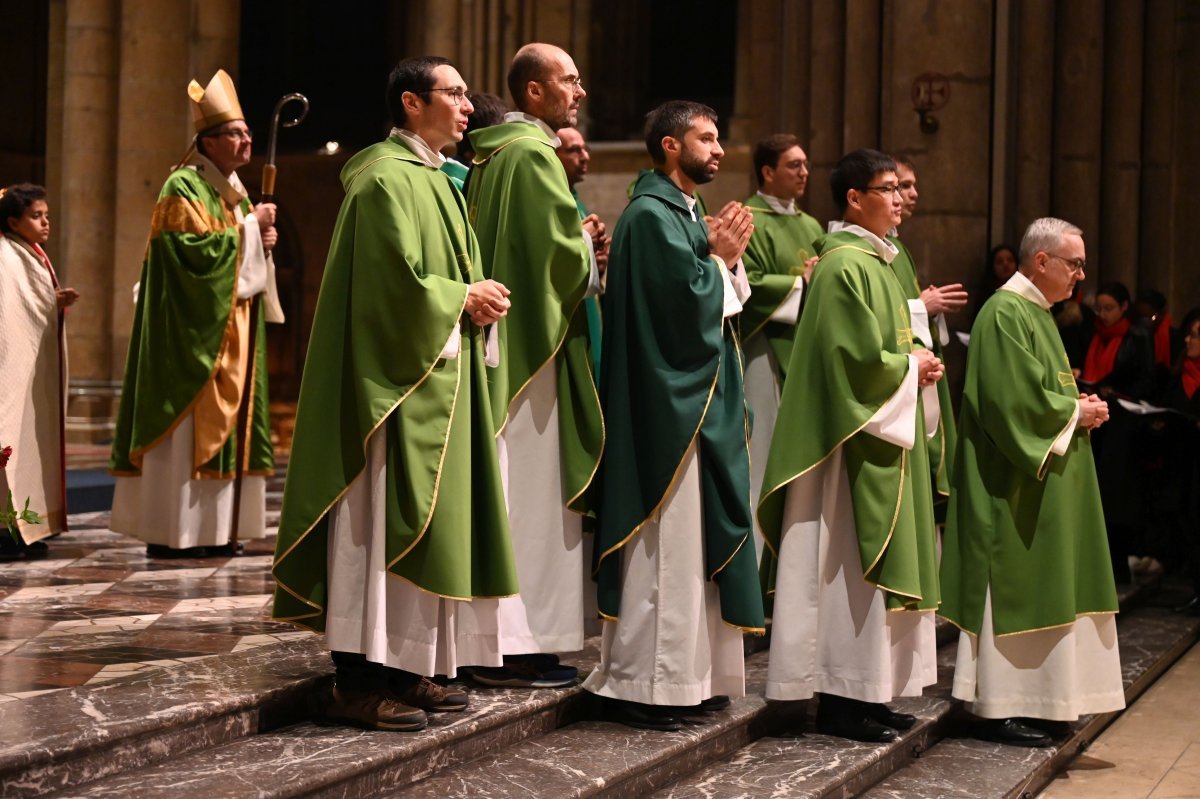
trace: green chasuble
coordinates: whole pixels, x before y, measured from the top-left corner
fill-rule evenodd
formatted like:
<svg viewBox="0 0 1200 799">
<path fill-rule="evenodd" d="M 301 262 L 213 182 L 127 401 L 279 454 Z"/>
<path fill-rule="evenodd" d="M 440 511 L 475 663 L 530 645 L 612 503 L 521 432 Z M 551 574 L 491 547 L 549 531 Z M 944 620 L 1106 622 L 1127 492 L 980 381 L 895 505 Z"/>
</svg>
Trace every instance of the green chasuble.
<svg viewBox="0 0 1200 799">
<path fill-rule="evenodd" d="M 341 172 L 346 194 L 337 220 L 319 294 L 301 388 L 291 459 L 285 486 L 275 560 L 275 618 L 323 631 L 327 601 L 328 513 L 364 469 L 369 436 L 385 428 L 387 448 L 386 547 L 390 572 L 433 594 L 459 599 L 513 595 L 517 588 L 485 373 L 482 332 L 463 315 L 468 283 L 478 278 L 479 249 L 467 221 L 464 199 L 445 174 L 425 165 L 399 138 L 390 138 L 355 155 Z M 448 360 L 440 356 L 457 324 L 461 324 L 459 355 Z"/>
<path fill-rule="evenodd" d="M 993 632 L 999 636 L 1071 624 L 1081 615 L 1117 612 L 1118 606 L 1089 432 L 1077 426 L 1063 455 L 1052 454 L 1052 445 L 1072 420 L 1080 394 L 1051 312 L 1014 291 L 1001 289 L 985 303 L 972 329 L 941 567 L 944 602 L 940 613 L 968 633 L 980 633 L 986 593 L 990 586 Z"/>
<path fill-rule="evenodd" d="M 499 328 L 500 367 L 487 370 L 497 434 L 504 428 L 513 402 L 539 369 L 553 360 L 556 371 L 563 497 L 566 505 L 577 513 L 593 514 L 589 490 L 604 446 L 604 429 L 591 361 L 586 313 L 582 308 L 590 274 L 590 257 L 576 204 L 551 140 L 539 126 L 524 122 L 507 122 L 470 133 L 476 154 L 467 184 L 468 211 L 482 251 L 484 275 L 500 282 L 511 291 L 511 309 Z"/>
<path fill-rule="evenodd" d="M 688 448 L 697 441 L 701 476 L 706 577 L 717 582 L 724 622 L 754 633 L 764 631 L 761 595 L 758 589 L 749 500 L 748 419 L 742 385 L 742 357 L 733 319 L 723 319 L 724 284 L 718 263 L 709 256 L 707 227 L 700 217 L 693 221 L 681 190 L 660 171 L 642 173 L 614 232 L 604 304 L 604 369 L 601 382 L 608 436 L 601 480 L 598 534 L 594 552 L 600 613 L 609 619 L 618 617 L 621 579 L 620 550 L 661 507 L 672 488 Z"/>
<path fill-rule="evenodd" d="M 797 327 L 797 339 L 806 343 L 793 351 L 765 473 L 758 517 L 767 547 L 762 562 L 767 593 L 772 591 L 788 484 L 816 467 L 841 446 L 853 503 L 855 528 L 864 579 L 887 593 L 888 608 L 928 610 L 938 606 L 934 521 L 925 440 L 924 416 L 918 391 L 914 446 L 910 451 L 861 430 L 899 389 L 908 371 L 913 342 L 907 300 L 893 271 L 866 240 L 848 229 L 827 235 L 818 246 L 821 259 L 816 268 L 805 310 Z"/>
<path fill-rule="evenodd" d="M 740 325 L 743 341 L 748 343 L 755 335 L 765 335 L 780 370 L 780 383 L 784 382 L 796 331 L 796 325 L 768 320 L 793 290 L 796 277 L 803 275 L 806 261 L 816 254 L 815 241 L 824 234 L 816 219 L 802 212 L 792 215 L 778 213 L 758 194 L 746 200 L 745 205 L 752 211 L 755 228 L 743 257 L 743 262 L 752 291 L 741 315 Z"/>
<path fill-rule="evenodd" d="M 594 375 L 598 376 L 600 372 L 602 331 L 602 322 L 599 297 L 586 297 L 584 306 L 586 314 L 588 334 Z M 572 188 L 571 193 L 575 200 L 578 212 L 581 220 L 585 219 L 590 213 L 574 188 Z"/>
<path fill-rule="evenodd" d="M 249 318 L 257 320 L 251 403 L 249 458 L 246 473 L 272 474 L 276 466 L 269 431 L 265 321 L 261 309 L 262 297 L 239 301 L 236 296 L 242 233 L 232 205 L 196 169 L 184 166 L 171 172 L 159 195 L 143 262 L 110 463 L 110 470 L 118 476 L 140 476 L 143 453 L 165 440 L 202 400 L 221 397 L 222 403 L 205 403 L 209 423 L 223 414 L 223 424 L 208 424 L 196 419 L 198 450 L 216 453 L 195 467 L 193 476 L 230 479 L 235 475 L 238 438 L 236 419 L 241 391 L 237 380 L 230 374 L 227 353 L 249 345 L 239 339 L 236 315 L 242 315 L 248 331 Z M 239 204 L 243 214 L 251 213 L 252 204 L 244 197 Z M 250 314 L 251 302 L 258 312 Z"/>
<path fill-rule="evenodd" d="M 950 394 L 949 380 L 944 378 L 936 383 L 940 412 L 938 431 L 927 441 L 928 454 L 934 485 L 939 494 L 945 496 L 949 494 L 950 478 L 957 437 L 953 406 Z M 921 289 L 918 280 L 914 261 L 910 252 L 896 236 L 888 236 L 889 240 L 898 247 L 899 253 L 893 261 L 892 266 L 908 299 L 913 300 L 920 299 Z M 942 346 L 937 333 L 934 318 L 929 318 L 932 342 L 927 342 L 935 355 L 942 359 Z"/>
</svg>

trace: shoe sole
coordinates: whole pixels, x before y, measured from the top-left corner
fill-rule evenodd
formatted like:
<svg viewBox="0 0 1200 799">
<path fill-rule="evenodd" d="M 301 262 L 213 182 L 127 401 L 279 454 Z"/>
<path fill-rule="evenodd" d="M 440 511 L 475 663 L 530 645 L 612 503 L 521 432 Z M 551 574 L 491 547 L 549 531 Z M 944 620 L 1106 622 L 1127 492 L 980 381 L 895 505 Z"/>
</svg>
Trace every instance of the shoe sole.
<svg viewBox="0 0 1200 799">
<path fill-rule="evenodd" d="M 324 721 L 328 726 L 341 725 L 353 726 L 369 730 L 388 731 L 418 731 L 427 727 L 428 719 L 423 719 L 419 721 L 390 723 L 384 722 L 367 722 L 360 719 L 332 716 L 325 716 Z"/>
<path fill-rule="evenodd" d="M 536 688 L 559 688 L 571 685 L 575 682 L 576 678 L 557 680 L 533 680 L 518 678 L 494 678 L 476 674 L 472 678 L 481 684 L 493 687 Z"/>
</svg>

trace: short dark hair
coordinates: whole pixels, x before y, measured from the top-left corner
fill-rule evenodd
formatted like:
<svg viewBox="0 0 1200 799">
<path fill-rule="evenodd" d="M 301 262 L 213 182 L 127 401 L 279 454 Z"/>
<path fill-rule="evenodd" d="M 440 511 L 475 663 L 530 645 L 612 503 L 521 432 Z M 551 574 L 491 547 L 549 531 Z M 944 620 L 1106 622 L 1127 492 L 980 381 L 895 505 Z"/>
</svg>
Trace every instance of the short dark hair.
<svg viewBox="0 0 1200 799">
<path fill-rule="evenodd" d="M 42 186 L 29 183 L 20 183 L 8 187 L 0 199 L 0 230 L 5 234 L 13 233 L 9 224 L 9 218 L 20 218 L 33 203 L 39 200 L 46 200 L 47 196 L 46 189 Z"/>
<path fill-rule="evenodd" d="M 1166 309 L 1167 303 L 1167 298 L 1162 292 L 1151 288 L 1149 289 L 1143 289 L 1138 292 L 1136 299 L 1137 304 L 1146 304 L 1156 311 L 1160 313 Z"/>
<path fill-rule="evenodd" d="M 647 114 L 644 131 L 647 150 L 654 164 L 659 165 L 665 163 L 665 153 L 662 146 L 662 138 L 669 136 L 681 140 L 697 118 L 707 118 L 715 124 L 718 120 L 716 112 L 709 106 L 692 101 L 674 100 L 663 103 Z"/>
<path fill-rule="evenodd" d="M 543 48 L 527 46 L 518 51 L 511 64 L 507 76 L 507 86 L 517 109 L 525 111 L 526 105 L 525 89 L 529 81 L 535 81 L 541 79 L 546 73 L 550 64 Z"/>
<path fill-rule="evenodd" d="M 754 175 L 758 186 L 764 185 L 763 171 L 764 167 L 776 168 L 782 154 L 793 147 L 799 146 L 799 138 L 792 134 L 778 133 L 769 136 L 759 142 L 754 149 L 753 158 Z"/>
<path fill-rule="evenodd" d="M 481 128 L 493 126 L 502 122 L 505 114 L 511 110 L 502 98 L 494 94 L 486 93 L 480 93 L 471 95 L 470 102 L 474 110 L 469 116 L 466 130 L 463 137 L 456 146 L 456 155 L 460 160 L 469 161 L 474 152 L 473 147 L 468 134 Z"/>
<path fill-rule="evenodd" d="M 401 128 L 407 121 L 402 98 L 404 92 L 412 92 L 416 94 L 427 94 L 434 86 L 433 70 L 439 66 L 452 64 L 448 59 L 438 56 L 421 56 L 403 59 L 397 64 L 389 76 L 386 99 L 388 109 L 393 125 Z"/>
<path fill-rule="evenodd" d="M 891 157 L 877 150 L 865 148 L 861 148 L 845 155 L 837 162 L 830 176 L 830 184 L 834 202 L 840 214 L 844 214 L 848 207 L 847 192 L 852 189 L 861 191 L 867 188 L 875 176 L 882 172 L 896 172 L 896 163 Z"/>
<path fill-rule="evenodd" d="M 916 171 L 914 162 L 911 156 L 905 155 L 898 155 L 894 154 L 891 156 L 897 167 L 904 166 L 915 174 Z"/>
<path fill-rule="evenodd" d="M 1124 304 L 1129 304 L 1131 301 L 1131 296 L 1127 287 L 1122 283 L 1118 281 L 1111 281 L 1100 284 L 1097 288 L 1095 293 L 1097 297 L 1101 295 L 1105 295 L 1114 299 L 1119 305 Z"/>
</svg>

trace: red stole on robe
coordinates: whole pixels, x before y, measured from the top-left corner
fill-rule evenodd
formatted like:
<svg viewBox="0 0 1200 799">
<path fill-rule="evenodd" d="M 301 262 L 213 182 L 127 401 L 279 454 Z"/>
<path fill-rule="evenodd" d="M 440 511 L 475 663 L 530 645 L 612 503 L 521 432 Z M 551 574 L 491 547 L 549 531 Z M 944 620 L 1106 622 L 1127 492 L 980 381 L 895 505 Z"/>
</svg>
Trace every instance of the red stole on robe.
<svg viewBox="0 0 1200 799">
<path fill-rule="evenodd" d="M 1089 346 L 1082 375 L 1084 382 L 1097 383 L 1109 375 L 1114 367 L 1116 355 L 1131 324 L 1129 319 L 1123 318 L 1109 327 L 1097 320 L 1095 324 L 1095 333 Z"/>
<path fill-rule="evenodd" d="M 1182 384 L 1185 393 L 1189 399 L 1193 398 L 1198 388 L 1200 388 L 1200 358 L 1183 358 L 1181 374 Z"/>
</svg>

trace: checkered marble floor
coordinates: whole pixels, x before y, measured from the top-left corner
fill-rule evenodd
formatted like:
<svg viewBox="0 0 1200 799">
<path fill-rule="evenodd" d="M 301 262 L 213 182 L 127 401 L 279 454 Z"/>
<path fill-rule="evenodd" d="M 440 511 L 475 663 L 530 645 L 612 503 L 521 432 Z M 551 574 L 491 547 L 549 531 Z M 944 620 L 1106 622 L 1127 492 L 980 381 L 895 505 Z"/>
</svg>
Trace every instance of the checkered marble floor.
<svg viewBox="0 0 1200 799">
<path fill-rule="evenodd" d="M 234 558 L 161 560 L 147 558 L 143 543 L 108 530 L 108 512 L 71 515 L 69 532 L 48 541 L 49 555 L 41 560 L 0 563 L 0 702 L 14 701 L 60 689 L 103 682 L 148 669 L 173 667 L 194 660 L 312 634 L 270 619 L 273 579 L 269 576 L 275 537 L 247 542 L 245 555 Z M 268 498 L 270 517 L 278 510 L 278 495 Z"/>
</svg>

